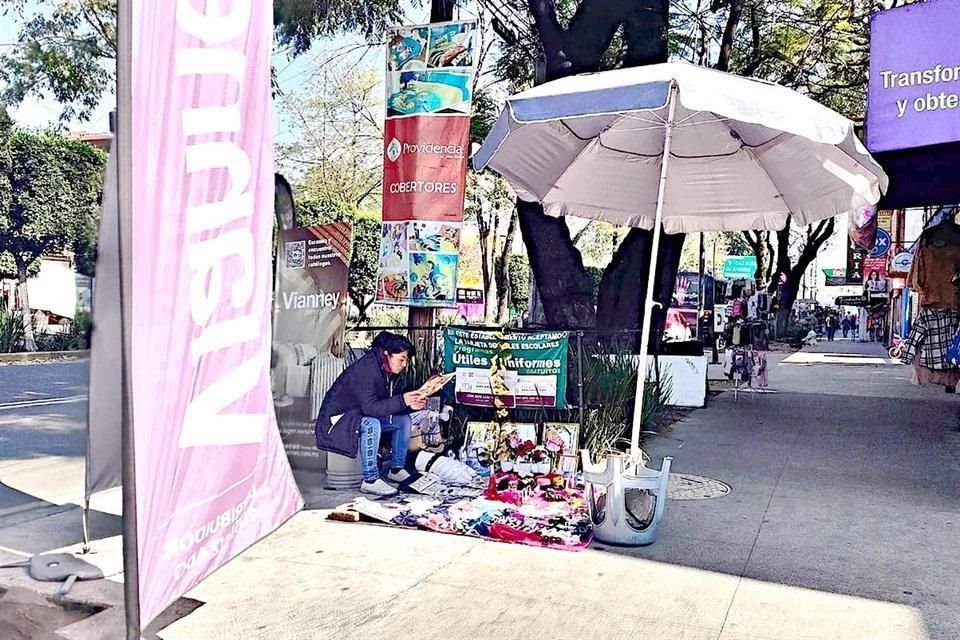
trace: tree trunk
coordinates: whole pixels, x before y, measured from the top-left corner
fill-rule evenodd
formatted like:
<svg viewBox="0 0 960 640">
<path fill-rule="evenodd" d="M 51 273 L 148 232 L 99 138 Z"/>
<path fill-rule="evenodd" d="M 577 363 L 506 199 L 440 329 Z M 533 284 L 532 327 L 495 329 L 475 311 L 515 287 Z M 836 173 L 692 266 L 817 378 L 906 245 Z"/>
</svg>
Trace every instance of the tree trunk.
<svg viewBox="0 0 960 640">
<path fill-rule="evenodd" d="M 23 328 L 23 336 L 24 350 L 30 352 L 36 352 L 38 349 L 33 328 L 32 312 L 30 307 L 29 300 L 27 278 L 27 266 L 20 257 L 15 255 L 14 259 L 16 264 L 19 296 L 21 309 Z"/>
<path fill-rule="evenodd" d="M 431 7 L 430 22 L 444 22 L 453 20 L 453 14 L 456 3 L 456 0 L 431 0 Z"/>
<path fill-rule="evenodd" d="M 535 275 L 541 302 L 549 325 L 555 329 L 577 329 L 595 326 L 596 314 L 593 304 L 593 281 L 585 269 L 581 254 L 573 244 L 565 220 L 546 216 L 541 205 L 517 200 L 519 226 L 528 253 L 531 269 Z"/>
<path fill-rule="evenodd" d="M 799 284 L 806 271 L 816 258 L 821 248 L 833 234 L 835 229 L 835 218 L 820 221 L 816 227 L 808 227 L 807 240 L 794 266 L 787 271 L 787 280 L 782 287 L 780 301 L 780 310 L 777 317 L 777 335 L 783 336 L 788 325 L 794 303 L 799 292 Z M 789 232 L 790 222 L 781 233 Z"/>
<path fill-rule="evenodd" d="M 632 229 L 606 269 L 599 288 L 597 316 L 602 330 L 635 329 L 642 327 L 649 265 L 651 231 Z M 630 3 L 624 17 L 623 32 L 626 50 L 622 58 L 622 66 L 629 67 L 665 62 L 668 58 L 667 40 L 669 3 L 665 0 L 642 0 Z M 661 234 L 661 244 L 654 298 L 665 304 L 665 308 L 652 317 L 651 332 L 651 351 L 658 349 L 666 316 L 665 312 L 672 296 L 685 236 Z M 625 338 L 612 344 L 623 346 L 639 344 L 639 334 L 633 334 L 632 339 Z M 620 2 L 616 6 L 621 12 L 626 3 Z"/>
<path fill-rule="evenodd" d="M 617 251 L 601 280 L 597 307 L 598 329 L 603 332 L 601 339 L 609 348 L 635 350 L 639 344 L 640 333 L 616 334 L 617 331 L 636 329 L 642 326 L 652 246 L 652 231 L 640 229 L 631 229 Z M 651 322 L 650 349 L 652 353 L 659 349 L 661 336 L 674 288 L 685 238 L 685 234 L 666 234 L 661 232 L 660 244 L 654 293 L 654 300 L 662 304 L 663 308 L 656 310 Z"/>
<path fill-rule="evenodd" d="M 509 270 L 510 258 L 518 224 L 518 216 L 515 208 L 511 213 L 505 238 L 499 254 L 496 258 L 494 277 L 498 300 L 498 304 L 496 320 L 498 324 L 502 326 L 508 322 L 511 297 Z"/>
<path fill-rule="evenodd" d="M 546 326 L 547 322 L 535 275 L 531 269 L 529 275 L 529 297 L 527 313 L 527 318 L 524 322 L 524 326 L 541 327 Z"/>
<path fill-rule="evenodd" d="M 492 258 L 492 252 L 481 243 L 481 259 L 482 285 L 484 292 L 484 322 L 491 325 L 495 320 L 495 311 L 497 306 L 496 285 L 494 280 L 491 266 Z"/>
<path fill-rule="evenodd" d="M 738 25 L 741 17 L 743 6 L 742 0 L 730 0 L 729 5 L 729 13 L 727 22 L 724 31 L 721 42 L 720 52 L 716 68 L 722 71 L 729 71 L 729 64 L 732 57 L 734 42 Z M 711 7 L 711 11 L 717 11 L 720 7 L 720 3 L 715 0 Z"/>
<path fill-rule="evenodd" d="M 572 74 L 599 70 L 604 54 L 621 25 L 627 46 L 621 61 L 624 67 L 666 60 L 666 28 L 668 3 L 664 0 L 640 0 L 625 4 L 620 0 L 581 0 L 566 29 L 561 26 L 554 0 L 528 0 L 528 7 L 534 20 L 543 52 L 543 69 L 536 80 L 549 81 Z M 594 327 L 596 317 L 592 301 L 593 285 L 564 221 L 546 217 L 540 206 L 518 200 L 521 232 L 528 251 L 532 271 L 540 288 L 539 292 L 546 318 L 551 327 L 560 328 Z"/>
<path fill-rule="evenodd" d="M 776 335 L 779 337 L 785 336 L 792 313 L 792 308 L 797 298 L 798 290 L 798 285 L 791 280 L 781 288 L 780 307 L 776 319 Z"/>
</svg>

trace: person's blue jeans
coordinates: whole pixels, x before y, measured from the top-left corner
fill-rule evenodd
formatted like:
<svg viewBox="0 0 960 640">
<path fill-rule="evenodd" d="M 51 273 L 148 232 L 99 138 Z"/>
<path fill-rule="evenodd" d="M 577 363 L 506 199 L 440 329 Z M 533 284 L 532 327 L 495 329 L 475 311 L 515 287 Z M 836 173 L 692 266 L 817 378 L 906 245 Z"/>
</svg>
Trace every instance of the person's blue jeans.
<svg viewBox="0 0 960 640">
<path fill-rule="evenodd" d="M 386 419 L 365 416 L 360 419 L 360 431 L 359 454 L 364 482 L 373 482 L 380 477 L 377 461 L 377 457 L 382 433 L 392 434 L 391 443 L 391 454 L 390 465 L 391 469 L 399 469 L 404 467 L 411 435 L 412 422 L 409 415 L 396 415 Z"/>
</svg>

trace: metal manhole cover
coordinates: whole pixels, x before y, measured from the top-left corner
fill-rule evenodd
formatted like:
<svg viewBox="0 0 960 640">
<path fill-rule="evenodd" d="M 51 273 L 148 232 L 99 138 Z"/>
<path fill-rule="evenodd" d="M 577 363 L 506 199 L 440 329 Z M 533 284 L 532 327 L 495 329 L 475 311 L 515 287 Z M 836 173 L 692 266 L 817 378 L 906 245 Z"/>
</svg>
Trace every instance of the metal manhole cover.
<svg viewBox="0 0 960 640">
<path fill-rule="evenodd" d="M 668 498 L 674 500 L 694 500 L 718 498 L 726 495 L 732 491 L 730 486 L 718 480 L 696 475 L 677 473 L 671 473 L 669 479 L 667 493 Z"/>
</svg>

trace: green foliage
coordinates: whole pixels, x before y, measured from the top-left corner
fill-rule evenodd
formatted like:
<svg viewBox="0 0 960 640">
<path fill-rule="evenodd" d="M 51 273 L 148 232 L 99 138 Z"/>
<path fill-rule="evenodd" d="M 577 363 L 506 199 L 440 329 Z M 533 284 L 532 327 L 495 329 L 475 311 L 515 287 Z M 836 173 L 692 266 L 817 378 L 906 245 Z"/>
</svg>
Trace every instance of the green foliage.
<svg viewBox="0 0 960 640">
<path fill-rule="evenodd" d="M 357 70 L 360 56 L 344 56 L 340 51 L 317 61 L 312 80 L 302 92 L 284 97 L 280 105 L 293 127 L 292 141 L 277 145 L 278 161 L 290 170 L 289 177 L 299 183 L 297 198 L 313 200 L 327 208 L 344 206 L 376 211 L 380 209 L 382 176 L 383 137 L 382 128 L 383 100 L 380 74 L 370 69 Z"/>
<path fill-rule="evenodd" d="M 347 32 L 358 33 L 371 40 L 380 35 L 387 27 L 404 22 L 400 0 L 366 0 L 359 2 L 352 0 L 336 0 L 320 2 L 316 0 L 274 0 L 274 22 L 277 40 L 280 45 L 289 48 L 291 56 L 295 57 L 307 51 L 317 39 L 330 38 L 338 34 Z"/>
<path fill-rule="evenodd" d="M 381 234 L 381 222 L 377 217 L 370 215 L 362 215 L 353 219 L 353 251 L 350 264 L 349 291 L 351 299 L 360 311 L 359 321 L 363 322 L 367 319 L 368 311 L 375 298 Z"/>
<path fill-rule="evenodd" d="M 585 263 L 597 266 L 604 266 L 608 264 L 626 234 L 626 229 L 606 222 L 592 220 L 574 234 L 574 244 L 579 250 Z"/>
<path fill-rule="evenodd" d="M 51 97 L 62 105 L 60 121 L 75 119 L 88 120 L 103 97 L 114 85 L 114 67 L 106 61 L 116 56 L 116 0 L 59 0 L 51 11 L 41 3 L 25 3 L 20 0 L 0 0 L 4 17 L 17 16 L 21 25 L 16 45 L 0 56 L 0 97 L 6 105 L 16 105 L 29 97 L 40 99 Z"/>
<path fill-rule="evenodd" d="M 0 280 L 8 279 L 12 280 L 18 278 L 17 269 L 13 257 L 9 252 L 2 252 L 0 255 Z M 27 269 L 27 276 L 32 277 L 38 274 L 40 269 L 41 263 L 40 259 L 31 262 Z"/>
<path fill-rule="evenodd" d="M 512 306 L 521 313 L 529 307 L 530 289 L 530 270 L 529 261 L 526 255 L 511 255 L 508 267 L 508 273 L 512 303 Z"/>
<path fill-rule="evenodd" d="M 5 20 L 14 19 L 21 25 L 16 45 L 0 56 L 0 98 L 5 104 L 16 105 L 28 98 L 53 98 L 62 105 L 60 121 L 89 120 L 96 108 L 115 84 L 115 73 L 117 4 L 116 0 L 59 0 L 55 3 L 0 0 L 0 13 Z M 349 0 L 274 0 L 274 24 L 277 43 L 293 58 L 306 52 L 317 39 L 331 38 L 341 33 L 360 33 L 372 42 L 390 25 L 404 23 L 404 18 L 400 0 L 366 0 L 360 3 Z M 413 6 L 422 6 L 421 0 L 416 0 Z"/>
<path fill-rule="evenodd" d="M 634 356 L 627 353 L 606 353 L 601 350 L 584 355 L 584 396 L 587 407 L 581 441 L 590 452 L 595 462 L 600 461 L 609 450 L 616 449 L 623 450 L 628 438 L 636 396 L 637 370 Z M 668 403 L 672 394 L 672 382 L 669 376 L 660 376 L 659 383 L 651 379 L 645 388 L 642 424 L 645 430 L 659 430 L 671 412 Z"/>
<path fill-rule="evenodd" d="M 584 267 L 593 281 L 593 304 L 596 305 L 598 297 L 599 289 L 604 270 L 603 268 L 591 266 Z"/>
<path fill-rule="evenodd" d="M 869 15 L 877 8 L 874 0 L 793 0 L 768 3 L 755 3 L 747 14 L 749 28 L 739 32 L 731 67 L 733 71 L 763 78 L 798 90 L 856 121 L 861 120 L 864 114 L 869 53 Z M 753 23 L 759 31 L 759 47 L 755 47 L 752 33 Z"/>
<path fill-rule="evenodd" d="M 729 69 L 735 73 L 765 79 L 800 91 L 856 121 L 863 118 L 869 56 L 869 15 L 883 6 L 875 0 L 779 0 L 765 2 L 736 0 L 743 10 L 733 38 Z M 721 38 L 729 18 L 731 0 L 697 4 L 687 0 L 673 3 L 671 16 L 670 49 L 673 56 L 697 64 L 715 65 L 722 42 Z"/>
<path fill-rule="evenodd" d="M 59 331 L 48 331 L 38 334 L 36 339 L 39 351 L 75 351 L 89 348 L 89 333 L 91 329 L 91 319 L 89 315 L 79 311 L 73 321 L 67 322 L 66 326 Z"/>
<path fill-rule="evenodd" d="M 470 138 L 471 144 L 482 144 L 489 133 L 503 106 L 496 102 L 489 91 L 481 91 L 475 92 L 472 108 L 472 114 L 470 126 Z"/>
<path fill-rule="evenodd" d="M 42 330 L 35 318 L 33 325 L 38 351 L 68 351 L 83 350 L 89 348 L 89 334 L 91 326 L 91 320 L 90 315 L 80 312 L 72 322 L 68 321 L 59 331 L 53 331 L 48 328 Z M 24 328 L 22 315 L 19 310 L 12 310 L 0 309 L 0 353 L 16 353 L 24 351 Z"/>
<path fill-rule="evenodd" d="M 14 129 L 7 139 L 10 159 L 6 172 L 0 179 L 10 185 L 11 195 L 7 206 L 0 210 L 0 249 L 9 253 L 20 266 L 30 265 L 45 252 L 72 250 L 77 248 L 96 226 L 99 214 L 99 204 L 106 154 L 87 143 L 51 133 L 33 133 Z"/>
<path fill-rule="evenodd" d="M 17 311 L 9 311 L 5 309 L 0 309 L 0 353 L 13 353 L 21 351 L 23 347 L 23 322 L 21 314 Z"/>
<path fill-rule="evenodd" d="M 745 256 L 753 254 L 752 250 L 741 232 L 723 232 L 722 235 L 725 248 L 726 254 L 732 256 Z"/>
</svg>

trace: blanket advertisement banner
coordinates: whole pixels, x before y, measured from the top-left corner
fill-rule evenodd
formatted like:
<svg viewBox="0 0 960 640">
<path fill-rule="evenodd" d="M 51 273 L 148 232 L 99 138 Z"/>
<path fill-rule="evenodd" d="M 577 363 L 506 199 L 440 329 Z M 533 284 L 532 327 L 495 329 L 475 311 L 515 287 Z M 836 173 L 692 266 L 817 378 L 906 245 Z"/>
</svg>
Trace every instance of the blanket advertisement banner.
<svg viewBox="0 0 960 640">
<path fill-rule="evenodd" d="M 132 126 L 118 130 L 131 154 L 130 209 L 125 212 L 130 240 L 125 252 L 132 262 L 129 278 L 130 393 L 135 480 L 133 490 L 135 498 L 138 602 L 127 602 L 129 622 L 144 628 L 171 603 L 302 508 L 303 503 L 284 452 L 271 401 L 270 380 L 272 253 L 274 174 L 270 82 L 273 7 L 263 2 L 128 2 L 122 9 L 133 27 L 121 57 L 120 76 L 130 89 L 130 98 L 120 97 L 121 123 L 132 113 Z"/>
<path fill-rule="evenodd" d="M 347 221 L 281 231 L 277 270 L 277 285 L 274 303 L 274 324 L 272 366 L 273 397 L 281 434 L 289 461 L 294 469 L 319 470 L 323 469 L 322 454 L 316 447 L 314 424 L 324 396 L 333 382 L 346 366 L 344 355 L 349 266 L 351 254 L 351 226 Z"/>
<path fill-rule="evenodd" d="M 497 354 L 505 355 L 506 369 L 503 378 L 509 393 L 499 396 L 507 408 L 532 407 L 549 407 L 564 408 L 566 404 L 568 334 L 564 332 L 543 332 L 511 335 L 505 338 L 494 333 L 447 327 L 444 332 L 444 372 L 455 372 L 455 394 L 457 403 L 478 406 L 494 406 L 494 393 L 491 378 L 491 368 Z"/>
<path fill-rule="evenodd" d="M 955 1 L 918 3 L 872 14 L 870 20 L 870 56 L 866 121 L 867 148 L 874 153 L 960 141 L 960 47 L 955 45 L 956 35 L 960 29 L 960 12 Z"/>
<path fill-rule="evenodd" d="M 395 28 L 387 33 L 386 94 L 387 113 L 384 132 L 383 227 L 377 291 L 377 302 L 406 306 L 455 308 L 461 225 L 463 217 L 472 98 L 479 33 L 475 20 Z"/>
</svg>

